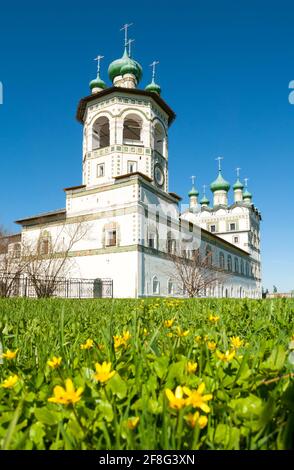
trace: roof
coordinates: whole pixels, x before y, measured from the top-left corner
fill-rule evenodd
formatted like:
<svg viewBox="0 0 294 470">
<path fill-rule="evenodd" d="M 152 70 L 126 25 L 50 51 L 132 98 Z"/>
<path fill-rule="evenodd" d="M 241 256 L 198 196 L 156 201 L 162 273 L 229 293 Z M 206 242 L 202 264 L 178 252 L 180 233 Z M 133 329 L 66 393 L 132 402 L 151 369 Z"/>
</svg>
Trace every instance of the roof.
<svg viewBox="0 0 294 470">
<path fill-rule="evenodd" d="M 53 217 L 59 215 L 65 215 L 66 213 L 66 209 L 58 209 L 58 210 L 42 213 L 32 216 L 17 220 L 17 221 L 14 222 L 21 225 L 25 225 L 26 222 L 29 222 L 35 220 L 44 218 L 48 218 Z"/>
<path fill-rule="evenodd" d="M 248 256 L 249 256 L 249 253 L 246 251 L 229 242 L 222 238 L 207 230 L 200 227 L 202 232 L 206 233 L 205 234 L 210 236 L 215 239 L 219 242 L 221 242 L 226 245 L 230 247 L 232 249 L 236 250 L 240 252 L 244 255 L 244 254 Z"/>
<path fill-rule="evenodd" d="M 65 193 L 67 191 L 73 190 L 80 189 L 87 187 L 86 186 L 86 185 L 77 185 L 79 186 L 75 186 L 64 188 Z"/>
<path fill-rule="evenodd" d="M 139 89 L 126 88 L 116 87 L 111 87 L 97 93 L 84 97 L 79 101 L 76 117 L 79 122 L 84 123 L 84 116 L 87 104 L 100 98 L 116 92 L 122 92 L 127 93 L 132 95 L 136 95 L 145 96 L 151 98 L 167 113 L 168 117 L 168 121 L 169 125 L 173 122 L 176 116 L 174 112 L 167 104 L 158 94 Z"/>
</svg>

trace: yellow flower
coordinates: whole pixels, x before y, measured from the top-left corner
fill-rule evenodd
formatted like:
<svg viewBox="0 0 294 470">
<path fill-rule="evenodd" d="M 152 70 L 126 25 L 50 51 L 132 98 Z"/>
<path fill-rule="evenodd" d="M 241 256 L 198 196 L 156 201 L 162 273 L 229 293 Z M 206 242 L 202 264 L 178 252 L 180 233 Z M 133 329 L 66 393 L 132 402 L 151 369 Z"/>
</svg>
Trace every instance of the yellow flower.
<svg viewBox="0 0 294 470">
<path fill-rule="evenodd" d="M 66 405 L 73 404 L 77 403 L 81 398 L 81 395 L 83 391 L 82 387 L 79 387 L 76 391 L 75 389 L 72 381 L 69 377 L 65 382 L 65 390 L 63 387 L 59 386 L 55 386 L 53 392 L 54 396 L 49 398 L 48 401 L 54 403 L 62 404 Z"/>
<path fill-rule="evenodd" d="M 10 360 L 14 359 L 16 357 L 17 353 L 20 350 L 18 349 L 14 350 L 16 351 L 12 351 L 8 349 L 5 354 L 4 352 L 2 355 L 2 359 L 3 358 Z"/>
<path fill-rule="evenodd" d="M 13 388 L 16 383 L 17 383 L 19 379 L 17 375 L 12 375 L 5 379 L 4 381 L 1 385 L 1 387 L 6 388 Z"/>
<path fill-rule="evenodd" d="M 197 363 L 195 362 L 188 361 L 187 366 L 187 371 L 188 373 L 192 373 L 196 372 L 197 368 Z"/>
<path fill-rule="evenodd" d="M 131 335 L 128 330 L 125 332 L 124 332 L 122 336 L 117 335 L 113 336 L 114 342 L 114 347 L 116 351 L 120 346 L 126 346 L 128 341 L 131 337 Z"/>
<path fill-rule="evenodd" d="M 168 337 L 173 337 L 173 333 L 171 332 L 170 332 L 165 335 Z"/>
<path fill-rule="evenodd" d="M 139 422 L 139 417 L 132 417 L 127 420 L 127 427 L 131 430 L 135 429 L 137 426 Z"/>
<path fill-rule="evenodd" d="M 205 335 L 204 337 L 204 341 L 207 342 L 208 340 L 208 335 Z"/>
<path fill-rule="evenodd" d="M 206 402 L 212 399 L 212 394 L 209 394 L 203 395 L 204 389 L 205 391 L 205 385 L 203 381 L 199 386 L 197 390 L 191 390 L 187 387 L 183 387 L 183 389 L 184 393 L 189 397 L 185 399 L 187 405 L 192 405 L 192 407 L 200 409 L 206 413 L 210 413 L 210 409 Z"/>
<path fill-rule="evenodd" d="M 219 321 L 220 317 L 217 315 L 212 315 L 212 313 L 209 317 L 209 321 L 211 321 L 212 323 L 216 323 Z"/>
<path fill-rule="evenodd" d="M 88 350 L 92 348 L 94 343 L 95 342 L 91 339 L 87 339 L 85 343 L 80 345 L 80 349 L 84 350 Z"/>
<path fill-rule="evenodd" d="M 61 357 L 52 356 L 54 357 L 52 359 L 47 361 L 48 366 L 55 369 L 56 368 L 58 368 L 60 366 L 62 359 Z"/>
<path fill-rule="evenodd" d="M 165 392 L 167 397 L 169 401 L 169 406 L 174 409 L 180 409 L 184 406 L 186 401 L 183 397 L 183 389 L 181 386 L 177 386 L 174 394 L 170 389 L 166 389 Z"/>
<path fill-rule="evenodd" d="M 148 335 L 148 331 L 145 327 L 143 330 L 143 335 L 146 336 Z"/>
<path fill-rule="evenodd" d="M 114 376 L 116 372 L 115 371 L 111 371 L 111 362 L 108 362 L 108 364 L 105 360 L 102 364 L 97 363 L 95 364 L 96 372 L 94 375 L 95 380 L 99 381 L 99 382 L 103 383 L 107 381 Z"/>
<path fill-rule="evenodd" d="M 229 350 L 224 353 L 220 352 L 221 351 L 216 351 L 216 354 L 219 359 L 224 362 L 229 362 L 234 358 L 236 353 L 235 350 L 229 351 Z"/>
<path fill-rule="evenodd" d="M 168 328 L 171 328 L 173 326 L 174 320 L 175 319 L 171 319 L 169 320 L 165 320 L 164 322 L 164 326 Z"/>
<path fill-rule="evenodd" d="M 210 351 L 214 351 L 216 348 L 216 343 L 213 341 L 208 341 L 207 344 L 208 348 Z"/>
<path fill-rule="evenodd" d="M 179 337 L 185 337 L 189 334 L 189 330 L 183 331 L 185 330 L 180 330 L 182 329 L 178 326 L 176 329 L 176 332 Z"/>
<path fill-rule="evenodd" d="M 230 339 L 231 345 L 234 349 L 238 349 L 239 348 L 243 345 L 244 341 L 240 339 L 241 338 L 237 336 L 237 337 L 234 336 Z"/>
<path fill-rule="evenodd" d="M 203 429 L 207 424 L 208 420 L 207 416 L 202 415 L 201 416 L 197 410 L 194 414 L 190 413 L 186 416 L 185 417 L 186 420 L 189 425 L 193 428 L 194 428 L 196 424 L 200 429 Z"/>
<path fill-rule="evenodd" d="M 202 339 L 200 335 L 198 335 L 195 337 L 195 341 L 199 344 L 201 343 Z"/>
</svg>

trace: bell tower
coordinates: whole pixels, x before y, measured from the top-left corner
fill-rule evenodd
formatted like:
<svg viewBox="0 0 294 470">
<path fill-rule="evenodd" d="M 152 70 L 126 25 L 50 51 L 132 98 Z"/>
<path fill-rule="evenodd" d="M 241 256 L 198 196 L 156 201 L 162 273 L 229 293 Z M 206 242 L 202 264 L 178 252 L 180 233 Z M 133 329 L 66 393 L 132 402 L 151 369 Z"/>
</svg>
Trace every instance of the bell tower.
<svg viewBox="0 0 294 470">
<path fill-rule="evenodd" d="M 115 183 L 115 177 L 136 173 L 140 173 L 149 178 L 157 189 L 168 192 L 168 128 L 176 115 L 160 96 L 161 88 L 155 81 L 156 66 L 159 62 L 155 61 L 151 64 L 152 70 L 152 81 L 143 89 L 137 88 L 143 74 L 141 65 L 132 58 L 131 47 L 133 40 L 128 40 L 127 32 L 130 25 L 124 25 L 125 36 L 124 43 L 124 52 L 121 58 L 115 60 L 109 65 L 108 72 L 112 85 L 108 87 L 100 76 L 100 62 L 103 57 L 99 55 L 96 59 L 98 63 L 98 70 L 97 77 L 90 82 L 91 95 L 84 98 L 80 101 L 76 118 L 83 124 L 83 184 L 88 188 Z"/>
</svg>

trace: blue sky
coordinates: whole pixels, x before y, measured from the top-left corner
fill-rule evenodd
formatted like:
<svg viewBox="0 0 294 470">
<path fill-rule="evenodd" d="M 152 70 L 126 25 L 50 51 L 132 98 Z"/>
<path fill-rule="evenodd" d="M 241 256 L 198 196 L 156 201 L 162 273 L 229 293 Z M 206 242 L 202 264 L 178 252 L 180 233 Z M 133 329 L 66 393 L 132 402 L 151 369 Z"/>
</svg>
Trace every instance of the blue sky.
<svg viewBox="0 0 294 470">
<path fill-rule="evenodd" d="M 121 56 L 123 39 L 120 27 L 124 22 L 133 22 L 129 37 L 135 38 L 134 57 L 142 64 L 144 71 L 142 87 L 150 81 L 150 63 L 155 59 L 159 60 L 158 80 L 162 88 L 162 96 L 178 115 L 170 130 L 169 147 L 170 190 L 185 196 L 191 186 L 190 175 L 197 174 L 197 187 L 211 183 L 217 174 L 215 157 L 223 155 L 223 174 L 232 184 L 235 179 L 235 167 L 241 166 L 241 175 L 249 177 L 249 188 L 263 216 L 262 239 L 263 285 L 271 290 L 273 283 L 282 291 L 294 289 L 293 209 L 294 155 L 294 106 L 288 103 L 289 82 L 294 79 L 294 4 L 290 1 L 233 1 L 217 0 L 169 2 L 148 0 L 122 2 L 72 1 L 17 1 L 1 5 L 0 56 L 0 79 L 4 88 L 4 103 L 0 107 L 1 200 L 0 222 L 11 230 L 18 230 L 13 221 L 32 214 L 64 207 L 63 187 L 81 184 L 81 149 L 82 127 L 75 119 L 76 106 L 80 98 L 89 94 L 88 83 L 95 75 L 94 57 L 99 53 L 105 56 L 102 65 L 102 78 L 107 79 L 107 67 L 112 60 Z"/>
</svg>

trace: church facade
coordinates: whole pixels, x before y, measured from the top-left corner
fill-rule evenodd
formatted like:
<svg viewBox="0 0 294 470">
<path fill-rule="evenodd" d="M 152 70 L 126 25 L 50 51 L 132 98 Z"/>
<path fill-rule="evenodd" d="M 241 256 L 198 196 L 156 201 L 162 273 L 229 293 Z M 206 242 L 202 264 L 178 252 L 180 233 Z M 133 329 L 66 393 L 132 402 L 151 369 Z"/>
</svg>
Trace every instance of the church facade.
<svg viewBox="0 0 294 470">
<path fill-rule="evenodd" d="M 201 252 L 211 254 L 214 265 L 229 273 L 224 280 L 210 285 L 202 295 L 218 297 L 261 297 L 260 214 L 252 202 L 252 196 L 238 178 L 234 186 L 234 204 L 228 204 L 229 184 L 224 180 L 220 167 L 218 177 L 211 187 L 213 194 L 213 203 L 211 208 L 206 195 L 198 202 L 199 194 L 194 184 L 189 194 L 190 204 L 183 209 L 180 196 L 169 191 L 168 142 L 168 130 L 175 118 L 174 112 L 162 98 L 159 85 L 155 83 L 155 62 L 151 83 L 144 89 L 138 89 L 143 69 L 131 56 L 126 39 L 123 56 L 110 64 L 108 72 L 112 85 L 108 88 L 100 76 L 100 57 L 98 57 L 98 77 L 90 82 L 91 94 L 80 100 L 76 116 L 83 129 L 82 170 L 82 185 L 65 188 L 65 208 L 16 221 L 21 225 L 21 240 L 24 245 L 34 242 L 41 248 L 44 257 L 55 248 L 62 251 L 55 242 L 59 237 L 65 247 L 70 242 L 68 233 L 78 226 L 84 229 L 83 236 L 74 241 L 70 248 L 70 268 L 66 275 L 72 278 L 100 279 L 108 278 L 113 280 L 113 297 L 136 297 L 185 295 L 185 291 L 178 281 L 170 254 L 178 249 L 185 239 L 190 241 L 192 232 L 194 246 Z"/>
</svg>

